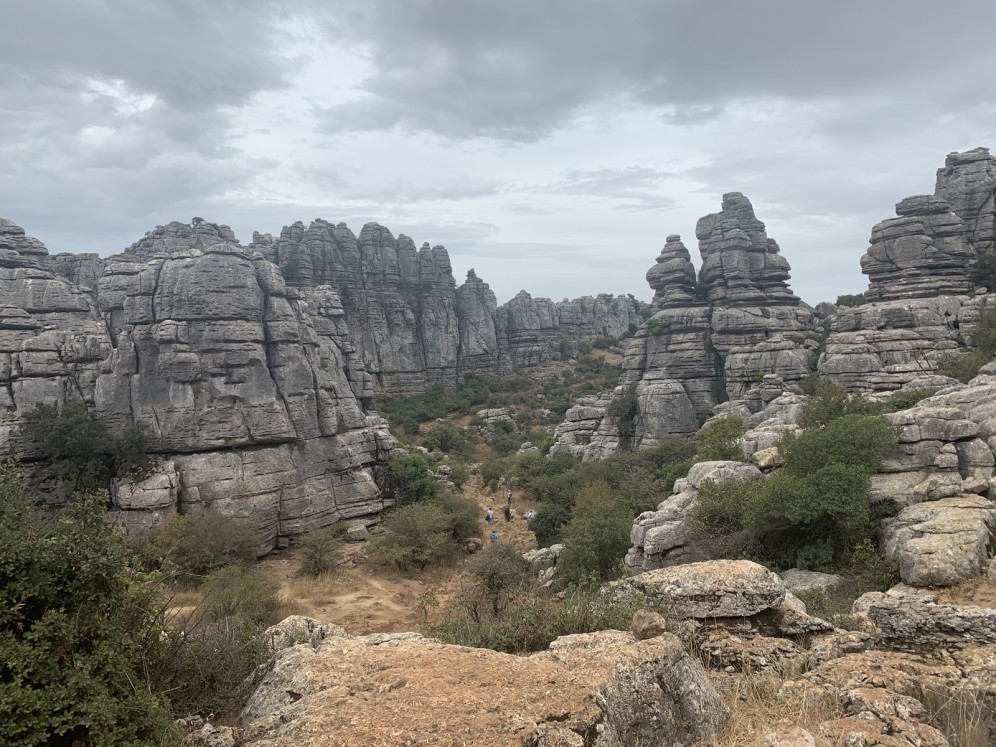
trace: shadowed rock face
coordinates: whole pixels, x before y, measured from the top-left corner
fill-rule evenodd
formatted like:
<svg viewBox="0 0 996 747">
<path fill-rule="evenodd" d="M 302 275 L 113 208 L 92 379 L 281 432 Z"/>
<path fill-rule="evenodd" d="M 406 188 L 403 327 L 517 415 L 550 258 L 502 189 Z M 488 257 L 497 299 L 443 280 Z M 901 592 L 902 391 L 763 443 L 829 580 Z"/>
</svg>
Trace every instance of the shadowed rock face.
<svg viewBox="0 0 996 747">
<path fill-rule="evenodd" d="M 114 485 L 115 520 L 131 530 L 149 527 L 169 513 L 196 511 L 208 505 L 251 520 L 262 552 L 284 542 L 288 536 L 346 518 L 374 519 L 384 506 L 369 469 L 394 446 L 383 421 L 368 410 L 373 388 L 348 339 L 341 302 L 331 288 L 288 289 L 276 267 L 258 254 L 227 241 L 227 228 L 201 222 L 194 227 L 176 223 L 156 230 L 122 254 L 104 261 L 106 268 L 91 294 L 40 266 L 48 260 L 44 247 L 5 224 L 6 247 L 0 255 L 0 378 L 0 452 L 33 455 L 33 445 L 22 440 L 19 426 L 25 412 L 38 402 L 61 403 L 71 398 L 84 401 L 114 431 L 138 421 L 148 425 L 151 449 L 162 457 L 159 469 L 139 485 Z"/>
<path fill-rule="evenodd" d="M 642 323 L 640 302 L 628 296 L 587 297 L 558 303 L 522 292 L 500 308 L 488 285 L 473 274 L 457 289 L 446 248 L 425 244 L 417 252 L 413 241 L 403 234 L 395 238 L 389 230 L 377 224 L 365 225 L 358 239 L 343 222 L 335 226 L 319 219 L 306 228 L 300 222 L 284 228 L 279 237 L 254 233 L 252 247 L 279 266 L 289 285 L 305 288 L 328 284 L 338 291 L 350 323 L 350 336 L 361 359 L 373 369 L 377 387 L 389 395 L 407 395 L 422 391 L 434 383 L 453 385 L 466 373 L 505 374 L 575 353 L 579 343 L 601 336 L 622 336 Z"/>
<path fill-rule="evenodd" d="M 624 439 L 618 424 L 604 418 L 584 452 L 586 459 L 604 458 L 625 446 L 640 448 L 652 446 L 665 436 L 694 433 L 716 405 L 730 398 L 746 398 L 770 375 L 790 384 L 803 380 L 811 371 L 810 357 L 817 347 L 818 323 L 815 313 L 788 290 L 789 266 L 775 242 L 766 235 L 764 224 L 756 218 L 750 201 L 740 193 L 725 194 L 721 212 L 701 218 L 696 229 L 703 264 L 697 278 L 688 251 L 677 234 L 670 236 L 646 278 L 655 292 L 652 308 L 657 312 L 627 345 L 617 398 L 631 387 L 639 405 L 631 435 Z"/>
</svg>

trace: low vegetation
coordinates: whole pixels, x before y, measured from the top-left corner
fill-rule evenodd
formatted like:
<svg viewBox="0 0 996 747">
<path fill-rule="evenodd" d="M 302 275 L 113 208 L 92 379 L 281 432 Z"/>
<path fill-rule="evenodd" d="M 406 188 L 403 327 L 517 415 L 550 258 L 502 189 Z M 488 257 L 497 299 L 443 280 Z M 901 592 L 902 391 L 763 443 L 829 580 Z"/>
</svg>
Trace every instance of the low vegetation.
<svg viewBox="0 0 996 747">
<path fill-rule="evenodd" d="M 981 367 L 992 361 L 996 355 L 996 309 L 990 309 L 983 312 L 972 336 L 973 349 L 948 356 L 940 365 L 938 372 L 966 383 L 977 375 Z"/>
<path fill-rule="evenodd" d="M 24 415 L 23 436 L 31 443 L 35 444 L 45 460 L 44 469 L 54 479 L 70 483 L 77 492 L 86 493 L 108 488 L 112 478 L 122 475 L 139 474 L 148 469 L 150 463 L 147 454 L 147 430 L 143 424 L 137 423 L 127 427 L 119 437 L 112 434 L 105 424 L 93 417 L 80 401 L 70 400 L 60 407 L 40 403 Z"/>
</svg>

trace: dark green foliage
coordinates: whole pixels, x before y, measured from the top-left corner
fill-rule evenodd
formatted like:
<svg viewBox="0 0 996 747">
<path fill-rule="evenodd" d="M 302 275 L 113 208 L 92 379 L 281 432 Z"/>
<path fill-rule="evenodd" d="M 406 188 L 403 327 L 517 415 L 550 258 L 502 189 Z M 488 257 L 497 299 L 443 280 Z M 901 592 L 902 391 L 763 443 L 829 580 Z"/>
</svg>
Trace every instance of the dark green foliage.
<svg viewBox="0 0 996 747">
<path fill-rule="evenodd" d="M 405 505 L 431 499 L 436 495 L 437 487 L 430 475 L 429 466 L 425 458 L 418 452 L 405 456 L 393 455 L 385 466 L 378 471 L 378 485 L 386 497 L 391 498 L 399 505 Z"/>
<path fill-rule="evenodd" d="M 571 520 L 572 513 L 570 507 L 560 503 L 549 502 L 540 506 L 534 518 L 529 521 L 528 528 L 535 533 L 538 547 L 546 547 L 561 542 L 563 538 L 562 527 Z"/>
<path fill-rule="evenodd" d="M 107 488 L 112 477 L 141 471 L 148 468 L 146 428 L 141 424 L 135 424 L 127 428 L 120 438 L 112 435 L 103 424 L 92 417 L 80 401 L 70 400 L 61 408 L 45 404 L 38 404 L 24 416 L 24 435 L 30 441 L 36 443 L 47 462 L 47 468 L 55 479 L 70 481 L 78 492 L 87 492 Z"/>
<path fill-rule="evenodd" d="M 479 648 L 486 648 L 516 654 L 545 650 L 553 640 L 561 636 L 608 630 L 628 630 L 634 613 L 647 605 L 644 600 L 614 601 L 590 587 L 576 587 L 569 590 L 563 600 L 523 591 L 508 602 L 498 616 L 488 615 L 475 619 L 471 612 L 473 601 L 463 597 L 449 607 L 443 620 L 436 624 L 424 626 L 426 633 L 445 642 Z"/>
<path fill-rule="evenodd" d="M 831 464 L 853 465 L 862 469 L 870 475 L 878 469 L 883 459 L 891 454 L 897 443 L 898 429 L 882 417 L 865 415 L 846 415 L 832 421 L 824 427 L 807 429 L 784 447 L 785 462 L 784 469 L 791 474 L 798 476 L 810 475 Z"/>
<path fill-rule="evenodd" d="M 975 349 L 950 356 L 942 362 L 937 371 L 942 374 L 966 383 L 976 376 L 980 368 L 993 360 L 996 355 L 996 309 L 988 309 L 982 313 L 973 333 L 972 338 Z"/>
<path fill-rule="evenodd" d="M 863 397 L 860 393 L 848 393 L 843 387 L 829 382 L 819 381 L 815 387 L 815 392 L 810 401 L 806 403 L 799 422 L 800 426 L 804 428 L 812 428 L 826 425 L 835 419 L 848 415 L 871 415 L 878 414 L 881 408 Z"/>
<path fill-rule="evenodd" d="M 759 540 L 776 566 L 812 569 L 829 567 L 835 559 L 844 557 L 870 530 L 868 495 L 870 484 L 869 474 L 861 465 L 831 464 L 801 478 L 784 471 L 767 479 L 764 489 L 746 506 L 745 525 Z"/>
<path fill-rule="evenodd" d="M 529 389 L 533 384 L 528 378 L 521 376 L 500 378 L 492 376 L 468 375 L 455 391 L 449 393 L 440 385 L 436 385 L 425 393 L 406 398 L 381 402 L 378 407 L 379 411 L 387 417 L 393 426 L 403 426 L 409 434 L 418 434 L 419 424 L 454 414 L 470 414 L 474 411 L 488 407 L 497 394 L 508 395 Z"/>
<path fill-rule="evenodd" d="M 140 552 L 147 567 L 174 573 L 185 583 L 197 584 L 210 573 L 220 568 L 231 565 L 248 565 L 256 559 L 256 542 L 251 529 L 245 521 L 213 510 L 209 510 L 199 514 L 173 517 L 157 530 L 144 537 L 140 542 Z"/>
<path fill-rule="evenodd" d="M 866 297 L 862 294 L 845 294 L 837 297 L 835 305 L 841 307 L 851 308 L 860 306 L 868 302 Z"/>
<path fill-rule="evenodd" d="M 661 319 L 651 318 L 645 322 L 644 327 L 650 335 L 659 335 L 668 330 L 669 326 L 667 322 Z"/>
<path fill-rule="evenodd" d="M 692 524 L 699 537 L 698 547 L 712 557 L 755 557 L 775 567 L 828 568 L 845 564 L 856 546 L 875 535 L 879 517 L 872 514 L 869 499 L 870 477 L 897 445 L 897 428 L 880 416 L 846 415 L 832 419 L 825 426 L 806 429 L 800 436 L 783 444 L 785 463 L 782 470 L 763 481 L 731 481 L 703 486 L 691 514 Z"/>
<path fill-rule="evenodd" d="M 153 624 L 148 595 L 132 587 L 125 546 L 103 520 L 106 495 L 86 499 L 52 523 L 35 524 L 18 474 L 9 467 L 0 468 L 0 743 L 12 745 L 79 745 L 86 747 L 157 745 L 169 740 L 169 713 L 145 686 L 140 666 L 143 636 Z"/>
<path fill-rule="evenodd" d="M 617 426 L 621 436 L 628 438 L 632 436 L 635 430 L 635 422 L 639 412 L 639 405 L 635 386 L 630 386 L 625 388 L 621 395 L 614 397 L 606 409 L 606 417 Z"/>
<path fill-rule="evenodd" d="M 914 407 L 921 401 L 935 394 L 938 390 L 934 388 L 913 388 L 898 391 L 879 403 L 880 411 L 884 413 L 896 412 Z"/>
<path fill-rule="evenodd" d="M 422 437 L 422 446 L 432 451 L 440 451 L 445 454 L 467 458 L 472 454 L 473 444 L 471 439 L 466 432 L 450 423 L 443 422 L 433 425 Z"/>
<path fill-rule="evenodd" d="M 462 544 L 467 538 L 480 535 L 479 509 L 475 503 L 460 496 L 444 493 L 434 499 L 401 507 L 393 511 L 385 517 L 381 531 L 371 538 L 371 556 L 380 562 L 395 565 L 403 572 L 415 568 L 422 570 L 430 565 L 440 563 L 453 557 L 460 551 Z"/>
<path fill-rule="evenodd" d="M 337 567 L 338 554 L 343 545 L 348 527 L 345 522 L 338 522 L 333 525 L 314 530 L 302 536 L 298 544 L 300 564 L 297 572 L 299 576 L 316 577 L 331 574 Z"/>
<path fill-rule="evenodd" d="M 996 291 L 996 254 L 991 253 L 987 253 L 978 257 L 972 275 L 972 279 L 977 287 L 985 287 L 991 292 Z"/>
<path fill-rule="evenodd" d="M 572 520 L 565 530 L 564 549 L 557 563 L 558 576 L 569 583 L 579 583 L 592 579 L 603 581 L 619 576 L 622 569 L 622 560 L 630 545 L 630 532 L 634 517 L 630 506 L 615 493 L 607 483 L 599 482 L 586 487 L 580 494 L 573 510 Z"/>
<path fill-rule="evenodd" d="M 592 341 L 592 346 L 596 349 L 601 349 L 606 350 L 612 347 L 618 346 L 620 342 L 618 338 L 607 336 L 601 336 Z"/>
<path fill-rule="evenodd" d="M 744 461 L 743 453 L 739 445 L 739 440 L 745 432 L 745 425 L 743 419 L 735 415 L 729 415 L 714 420 L 702 427 L 698 434 L 698 448 L 695 458 L 695 462 L 704 461 L 725 460 Z"/>
</svg>

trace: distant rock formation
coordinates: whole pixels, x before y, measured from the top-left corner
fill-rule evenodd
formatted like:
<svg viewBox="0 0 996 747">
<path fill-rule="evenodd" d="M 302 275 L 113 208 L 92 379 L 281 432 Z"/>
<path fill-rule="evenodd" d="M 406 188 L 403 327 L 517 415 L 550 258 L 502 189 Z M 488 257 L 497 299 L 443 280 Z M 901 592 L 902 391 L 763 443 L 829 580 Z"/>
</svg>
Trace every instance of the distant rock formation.
<svg viewBox="0 0 996 747">
<path fill-rule="evenodd" d="M 159 467 L 142 482 L 119 481 L 113 486 L 114 520 L 131 530 L 147 528 L 172 512 L 197 512 L 208 505 L 251 521 L 262 552 L 284 543 L 293 535 L 349 517 L 374 522 L 384 505 L 370 470 L 394 445 L 384 422 L 369 410 L 373 387 L 348 339 L 341 302 L 331 288 L 288 289 L 275 266 L 259 255 L 228 241 L 230 230 L 211 224 L 173 224 L 157 229 L 124 253 L 102 261 L 106 268 L 92 293 L 43 268 L 51 262 L 42 244 L 8 222 L 3 222 L 0 269 L 0 453 L 35 457 L 35 446 L 23 440 L 20 427 L 24 414 L 38 402 L 61 404 L 70 399 L 81 400 L 115 431 L 138 421 L 149 427 L 151 449 L 159 458 Z"/>
<path fill-rule="evenodd" d="M 583 451 L 586 459 L 603 458 L 622 448 L 645 448 L 670 435 L 694 433 L 716 405 L 731 398 L 744 399 L 763 382 L 765 375 L 775 375 L 788 384 L 799 382 L 811 373 L 819 336 L 819 322 L 814 312 L 788 289 L 789 266 L 775 241 L 767 237 L 764 224 L 755 217 L 750 201 L 740 193 L 724 194 L 721 212 L 703 217 L 695 229 L 703 262 L 697 278 L 688 252 L 678 235 L 669 235 L 656 263 L 646 275 L 655 293 L 652 308 L 656 313 L 626 345 L 622 376 L 614 397 L 636 395 L 637 414 L 629 430 L 605 417 Z M 559 429 L 564 435 L 579 429 L 566 424 Z M 579 452 L 574 435 L 567 451 Z"/>
<path fill-rule="evenodd" d="M 869 286 L 864 295 L 871 303 L 839 311 L 830 320 L 830 334 L 817 368 L 820 375 L 851 390 L 890 391 L 900 388 L 942 386 L 952 381 L 936 375 L 940 362 L 966 344 L 971 344 L 972 332 L 983 311 L 996 303 L 996 296 L 987 294 L 973 282 L 973 269 L 979 257 L 996 252 L 996 160 L 985 147 L 948 155 L 945 166 L 938 170 L 935 195 L 909 197 L 896 204 L 897 216 L 873 227 L 869 249 L 861 260 L 862 271 L 869 276 Z"/>
<path fill-rule="evenodd" d="M 278 265 L 288 284 L 299 287 L 332 286 L 339 293 L 350 324 L 350 335 L 360 358 L 372 369 L 378 389 L 393 397 L 421 392 L 434 383 L 452 386 L 466 373 L 502 374 L 574 355 L 579 344 L 603 336 L 621 337 L 639 327 L 645 305 L 629 296 L 600 295 L 555 303 L 547 298 L 534 298 L 523 291 L 500 308 L 489 286 L 471 271 L 464 284 L 457 288 L 446 248 L 424 244 L 417 252 L 413 241 L 403 234 L 395 238 L 388 229 L 375 223 L 365 225 L 358 238 L 344 225 L 315 220 L 307 228 L 299 222 L 284 228 L 279 237 L 255 233 L 251 247 Z"/>
</svg>

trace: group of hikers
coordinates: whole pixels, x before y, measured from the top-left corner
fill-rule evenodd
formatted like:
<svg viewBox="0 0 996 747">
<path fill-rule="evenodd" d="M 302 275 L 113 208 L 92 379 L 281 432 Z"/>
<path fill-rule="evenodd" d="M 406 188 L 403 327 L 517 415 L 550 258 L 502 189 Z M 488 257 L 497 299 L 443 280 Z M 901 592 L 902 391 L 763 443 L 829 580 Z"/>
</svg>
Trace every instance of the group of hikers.
<svg viewBox="0 0 996 747">
<path fill-rule="evenodd" d="M 515 519 L 515 514 L 512 508 L 512 489 L 507 489 L 507 504 L 503 511 L 504 517 L 507 524 Z M 489 507 L 486 512 L 485 517 L 486 522 L 490 526 L 494 524 L 495 518 L 493 509 Z M 500 540 L 496 529 L 492 529 L 490 536 L 490 541 L 495 544 Z M 524 515 L 527 521 L 531 519 L 535 516 L 535 511 L 530 510 Z"/>
</svg>

